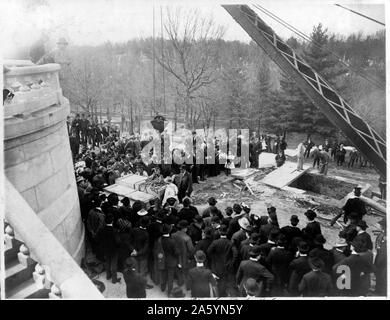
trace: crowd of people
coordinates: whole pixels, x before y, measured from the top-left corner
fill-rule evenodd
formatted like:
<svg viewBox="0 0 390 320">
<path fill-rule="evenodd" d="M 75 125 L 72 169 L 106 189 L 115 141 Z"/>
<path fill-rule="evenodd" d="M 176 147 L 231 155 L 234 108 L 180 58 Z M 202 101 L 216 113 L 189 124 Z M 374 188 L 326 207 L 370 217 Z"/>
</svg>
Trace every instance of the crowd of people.
<svg viewBox="0 0 390 320">
<path fill-rule="evenodd" d="M 375 294 L 386 295 L 386 261 L 385 218 L 380 222 L 381 230 L 375 242 L 376 255 L 374 260 L 373 255 L 374 246 L 370 235 L 366 231 L 368 227 L 361 212 L 356 212 L 362 204 L 355 200 L 344 205 L 345 229 L 339 233 L 339 240 L 330 251 L 324 247 L 326 241 L 314 211 L 308 209 L 305 213 L 307 220 L 305 228 L 298 228 L 299 218 L 295 215 L 291 216 L 290 225 L 280 226 L 275 206 L 267 208 L 268 214 L 263 216 L 252 213 L 250 207 L 243 203 L 227 207 L 224 213 L 218 208 L 216 199 L 212 197 L 208 199 L 209 206 L 202 212 L 192 205 L 189 197 L 185 197 L 179 207 L 176 198 L 169 198 L 163 207 L 158 199 L 145 204 L 137 201 L 131 206 L 128 198 L 119 199 L 116 194 L 105 195 L 97 193 L 91 197 L 91 207 L 85 220 L 89 242 L 97 259 L 104 263 L 107 279 L 112 279 L 113 283 L 119 282 L 118 272 L 122 272 L 126 285 L 128 298 L 145 298 L 147 289 L 157 286 L 171 298 L 186 289 L 192 297 L 262 297 L 285 296 L 295 297 L 346 296 L 366 296 L 369 292 L 372 272 L 376 279 Z M 348 266 L 349 285 L 340 285 L 340 277 L 346 277 L 342 271 Z M 153 283 L 148 283 L 148 274 Z"/>
<path fill-rule="evenodd" d="M 221 211 L 215 198 L 208 199 L 208 206 L 203 212 L 191 204 L 193 176 L 199 177 L 193 166 L 159 165 L 143 165 L 139 155 L 143 143 L 135 136 L 124 142 L 113 131 L 104 139 L 102 151 L 96 154 L 92 149 L 85 148 L 75 157 L 75 161 L 82 162 L 83 166 L 75 167 L 82 217 L 86 227 L 87 242 L 97 260 L 103 264 L 107 279 L 115 283 L 122 281 L 117 272 L 122 272 L 128 298 L 144 298 L 148 289 L 157 286 L 170 297 L 182 297 L 186 288 L 192 297 L 213 297 L 332 296 L 363 296 L 369 294 L 371 274 L 375 274 L 376 281 L 375 294 L 382 295 L 386 294 L 386 260 L 385 219 L 380 222 L 380 231 L 374 246 L 371 237 L 366 231 L 368 227 L 364 220 L 365 206 L 356 188 L 355 197 L 349 200 L 343 209 L 345 227 L 338 241 L 330 251 L 323 246 L 327 241 L 323 234 L 315 212 L 309 209 L 305 213 L 307 221 L 303 228 L 298 227 L 300 218 L 291 215 L 290 225 L 279 225 L 275 206 L 267 208 L 267 215 L 252 211 L 245 203 L 235 203 Z M 116 193 L 105 194 L 103 187 L 115 183 L 115 178 L 128 173 L 134 173 L 163 181 L 167 184 L 166 196 L 146 202 L 136 201 L 132 203 L 129 198 L 120 199 Z M 350 268 L 350 280 L 342 278 L 346 275 L 338 272 Z M 218 174 L 215 168 L 205 174 Z M 349 281 L 351 285 L 339 285 Z M 373 253 L 375 247 L 376 255 L 374 260 Z"/>
</svg>

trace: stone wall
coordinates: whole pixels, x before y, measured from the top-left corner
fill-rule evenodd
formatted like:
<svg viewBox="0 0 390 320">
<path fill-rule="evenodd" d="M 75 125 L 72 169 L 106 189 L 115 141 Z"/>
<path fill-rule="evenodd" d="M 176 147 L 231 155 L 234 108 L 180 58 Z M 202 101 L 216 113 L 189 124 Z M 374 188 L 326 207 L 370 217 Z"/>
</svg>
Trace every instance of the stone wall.
<svg viewBox="0 0 390 320">
<path fill-rule="evenodd" d="M 84 228 L 81 220 L 79 204 L 68 135 L 66 125 L 66 117 L 70 112 L 68 100 L 63 97 L 58 82 L 58 75 L 59 65 L 54 65 L 14 68 L 10 73 L 5 75 L 9 85 L 16 87 L 15 94 L 15 100 L 5 107 L 4 132 L 4 152 L 5 174 L 10 181 L 54 235 L 79 264 L 84 253 Z M 46 82 L 46 86 L 42 86 L 42 80 Z"/>
</svg>

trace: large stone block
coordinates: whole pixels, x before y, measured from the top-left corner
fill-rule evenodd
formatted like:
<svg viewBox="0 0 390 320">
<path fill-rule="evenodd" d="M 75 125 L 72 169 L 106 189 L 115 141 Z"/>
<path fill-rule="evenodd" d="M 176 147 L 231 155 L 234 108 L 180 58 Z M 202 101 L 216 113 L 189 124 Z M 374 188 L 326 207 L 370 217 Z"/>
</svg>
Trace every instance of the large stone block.
<svg viewBox="0 0 390 320">
<path fill-rule="evenodd" d="M 32 159 L 11 167 L 5 169 L 5 174 L 8 178 L 13 184 L 19 192 L 24 192 L 24 191 L 33 187 L 52 176 L 54 172 L 51 161 L 50 155 L 48 153 L 44 153 Z"/>
<path fill-rule="evenodd" d="M 67 171 L 66 164 L 72 159 L 69 159 L 69 155 L 70 149 L 65 141 L 60 144 L 54 148 L 49 152 L 52 160 L 52 164 L 55 172 L 60 171 L 64 167 Z"/>
<path fill-rule="evenodd" d="M 4 167 L 7 168 L 21 163 L 25 161 L 25 156 L 24 152 L 23 147 L 17 147 L 8 150 L 4 150 Z"/>
<path fill-rule="evenodd" d="M 62 195 L 50 203 L 50 205 L 43 210 L 38 213 L 39 218 L 43 221 L 46 226 L 51 230 L 55 229 L 58 225 L 64 223 L 76 202 L 78 205 L 77 193 L 69 187 Z"/>
<path fill-rule="evenodd" d="M 37 156 L 42 153 L 48 152 L 54 148 L 58 145 L 62 143 L 62 137 L 59 132 L 48 132 L 48 134 L 34 141 L 27 143 L 23 145 L 24 152 L 26 156 L 26 159 L 31 159 Z"/>
<path fill-rule="evenodd" d="M 60 198 L 63 193 L 67 190 L 69 186 L 68 175 L 66 168 L 64 168 L 57 172 L 44 181 L 40 183 L 36 186 L 36 192 L 39 208 L 39 212 L 50 206 L 56 199 Z M 58 210 L 64 209 L 59 207 Z"/>
<path fill-rule="evenodd" d="M 38 212 L 39 208 L 37 199 L 35 189 L 33 186 L 32 188 L 28 189 L 21 193 L 22 197 L 26 200 L 32 209 L 36 212 Z"/>
</svg>

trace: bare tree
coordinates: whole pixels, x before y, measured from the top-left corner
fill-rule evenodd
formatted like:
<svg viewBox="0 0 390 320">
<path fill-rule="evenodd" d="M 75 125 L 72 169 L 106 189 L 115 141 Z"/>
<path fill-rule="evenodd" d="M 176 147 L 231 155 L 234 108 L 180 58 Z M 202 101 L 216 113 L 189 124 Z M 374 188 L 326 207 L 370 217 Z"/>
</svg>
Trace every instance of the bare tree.
<svg viewBox="0 0 390 320">
<path fill-rule="evenodd" d="M 215 59 L 218 53 L 212 42 L 222 38 L 225 30 L 220 26 L 216 25 L 214 21 L 211 17 L 207 18 L 203 17 L 198 10 L 184 10 L 180 7 L 175 10 L 167 9 L 166 20 L 164 24 L 164 28 L 168 38 L 166 45 L 159 50 L 164 50 L 163 55 L 156 55 L 157 62 L 175 78 L 180 85 L 180 94 L 183 98 L 184 102 L 184 111 L 185 121 L 188 126 L 193 128 L 199 119 L 199 111 L 194 109 L 197 105 L 195 101 L 197 92 L 202 88 L 211 84 L 217 79 L 217 68 L 215 68 Z M 164 56 L 164 60 L 159 57 Z"/>
</svg>

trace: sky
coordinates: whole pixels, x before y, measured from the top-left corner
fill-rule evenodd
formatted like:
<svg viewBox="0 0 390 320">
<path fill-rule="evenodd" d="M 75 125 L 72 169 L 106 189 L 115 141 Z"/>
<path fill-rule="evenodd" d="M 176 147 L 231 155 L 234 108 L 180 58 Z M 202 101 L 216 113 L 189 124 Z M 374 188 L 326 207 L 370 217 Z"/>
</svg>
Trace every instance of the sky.
<svg viewBox="0 0 390 320">
<path fill-rule="evenodd" d="M 2 49 L 4 58 L 12 58 L 12 53 L 19 48 L 29 46 L 38 39 L 43 30 L 47 31 L 50 41 L 53 46 L 59 37 L 65 37 L 71 45 L 97 45 L 107 41 L 118 42 L 149 37 L 153 35 L 153 6 L 155 11 L 155 33 L 157 37 L 161 31 L 160 8 L 164 18 L 168 7 L 182 7 L 198 9 L 202 15 L 213 18 L 216 23 L 225 27 L 224 39 L 249 42 L 250 38 L 244 31 L 220 5 L 222 3 L 237 3 L 237 1 L 226 0 L 222 2 L 217 0 L 185 1 L 172 1 L 102 0 L 0 0 L 1 5 L 6 7 L 0 20 L 0 30 L 2 30 Z M 334 2 L 326 0 L 296 0 L 292 1 L 280 0 L 256 0 L 256 2 L 306 34 L 310 34 L 314 25 L 320 22 L 331 32 L 345 36 L 361 31 L 366 35 L 383 29 L 383 26 L 334 5 Z M 336 2 L 368 16 L 385 23 L 384 0 L 351 0 Z M 289 38 L 293 33 L 262 13 L 258 12 L 261 17 L 283 38 Z"/>
</svg>

